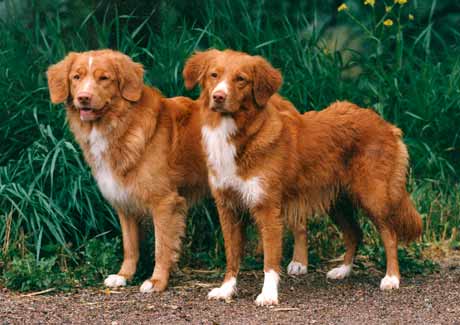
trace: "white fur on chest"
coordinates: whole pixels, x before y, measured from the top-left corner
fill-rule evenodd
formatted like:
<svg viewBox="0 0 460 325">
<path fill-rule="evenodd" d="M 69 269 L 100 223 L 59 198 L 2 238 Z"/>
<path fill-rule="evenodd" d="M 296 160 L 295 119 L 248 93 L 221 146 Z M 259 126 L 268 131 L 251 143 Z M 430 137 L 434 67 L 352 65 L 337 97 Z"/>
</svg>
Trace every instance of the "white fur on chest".
<svg viewBox="0 0 460 325">
<path fill-rule="evenodd" d="M 93 127 L 88 139 L 90 147 L 90 152 L 94 161 L 94 176 L 98 184 L 100 190 L 104 197 L 110 202 L 118 206 L 123 206 L 127 204 L 128 198 L 128 193 L 127 189 L 121 186 L 114 177 L 114 176 L 109 163 L 104 158 L 104 154 L 107 149 L 108 145 L 106 138 L 94 127 Z"/>
<path fill-rule="evenodd" d="M 203 143 L 207 154 L 208 164 L 212 170 L 213 174 L 210 174 L 210 182 L 212 186 L 218 189 L 222 189 L 231 188 L 239 193 L 244 203 L 251 207 L 258 203 L 264 195 L 260 177 L 253 177 L 246 179 L 242 179 L 237 173 L 237 167 L 235 159 L 236 155 L 236 150 L 235 145 L 229 142 L 229 138 L 236 133 L 237 128 L 234 120 L 229 117 L 224 117 L 218 127 L 212 128 L 205 126 L 202 129 Z"/>
</svg>

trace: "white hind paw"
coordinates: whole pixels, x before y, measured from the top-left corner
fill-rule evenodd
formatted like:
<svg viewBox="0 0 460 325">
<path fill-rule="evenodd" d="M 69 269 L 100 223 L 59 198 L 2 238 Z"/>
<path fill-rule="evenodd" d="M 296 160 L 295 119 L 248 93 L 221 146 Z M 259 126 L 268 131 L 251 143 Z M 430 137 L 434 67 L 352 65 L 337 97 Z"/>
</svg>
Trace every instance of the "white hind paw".
<svg viewBox="0 0 460 325">
<path fill-rule="evenodd" d="M 306 265 L 304 265 L 299 262 L 295 261 L 291 261 L 288 266 L 287 269 L 287 273 L 290 275 L 299 275 L 306 274 L 308 269 Z"/>
<path fill-rule="evenodd" d="M 152 292 L 154 287 L 152 282 L 149 280 L 145 280 L 140 287 L 139 290 L 142 293 L 148 293 Z"/>
<path fill-rule="evenodd" d="M 381 280 L 380 289 L 382 290 L 386 290 L 399 289 L 400 280 L 399 279 L 397 276 L 391 276 L 387 275 Z"/>
<path fill-rule="evenodd" d="M 110 274 L 104 281 L 104 285 L 108 287 L 117 287 L 126 286 L 126 278 L 125 278 L 122 276 L 115 274 Z"/>
<path fill-rule="evenodd" d="M 351 274 L 352 269 L 352 265 L 350 264 L 351 265 L 342 264 L 341 266 L 334 268 L 327 273 L 327 278 L 330 279 L 339 280 L 343 279 Z"/>
</svg>

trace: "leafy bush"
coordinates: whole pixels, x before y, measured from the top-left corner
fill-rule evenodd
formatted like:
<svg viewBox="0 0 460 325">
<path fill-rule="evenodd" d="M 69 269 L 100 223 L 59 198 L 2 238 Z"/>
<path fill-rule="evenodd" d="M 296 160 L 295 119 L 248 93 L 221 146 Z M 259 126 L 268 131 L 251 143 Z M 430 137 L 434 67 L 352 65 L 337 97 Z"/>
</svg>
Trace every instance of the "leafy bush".
<svg viewBox="0 0 460 325">
<path fill-rule="evenodd" d="M 8 256 L 2 258 L 3 264 L 3 281 L 5 286 L 11 289 L 22 291 L 41 290 L 52 287 L 61 290 L 66 290 L 73 287 L 90 286 L 98 286 L 102 284 L 104 278 L 109 274 L 116 273 L 121 261 L 121 244 L 119 238 L 109 239 L 90 239 L 79 249 L 74 250 L 70 256 L 61 250 L 58 245 L 53 245 L 43 248 L 47 256 L 43 257 L 37 260 L 35 255 L 28 253 L 22 254 L 17 251 L 11 251 Z"/>
<path fill-rule="evenodd" d="M 7 270 L 3 275 L 4 280 L 7 287 L 13 289 L 21 291 L 40 290 L 56 286 L 62 287 L 64 276 L 64 274 L 57 269 L 57 257 L 42 258 L 37 261 L 33 254 L 27 254 L 26 256 L 18 257 L 13 258 L 13 259 Z"/>
<path fill-rule="evenodd" d="M 122 252 L 120 238 L 115 238 L 113 239 L 105 239 L 107 240 L 95 239 L 89 240 L 84 246 L 82 254 L 80 258 L 81 264 L 79 262 L 72 275 L 74 281 L 80 285 L 100 285 L 105 277 L 110 274 L 117 273 L 121 262 Z"/>
</svg>

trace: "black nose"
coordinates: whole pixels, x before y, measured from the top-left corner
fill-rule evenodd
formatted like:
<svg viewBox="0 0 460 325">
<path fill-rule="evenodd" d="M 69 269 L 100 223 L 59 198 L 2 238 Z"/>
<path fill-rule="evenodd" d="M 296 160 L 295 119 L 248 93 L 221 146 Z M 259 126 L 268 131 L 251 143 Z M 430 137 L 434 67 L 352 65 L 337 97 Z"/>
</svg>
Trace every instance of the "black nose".
<svg viewBox="0 0 460 325">
<path fill-rule="evenodd" d="M 226 98 L 226 94 L 222 91 L 218 91 L 213 94 L 213 98 L 216 103 L 222 103 L 224 102 Z"/>
<path fill-rule="evenodd" d="M 92 96 L 90 93 L 86 92 L 82 92 L 77 95 L 77 99 L 79 102 L 80 103 L 86 105 L 90 104 Z"/>
</svg>

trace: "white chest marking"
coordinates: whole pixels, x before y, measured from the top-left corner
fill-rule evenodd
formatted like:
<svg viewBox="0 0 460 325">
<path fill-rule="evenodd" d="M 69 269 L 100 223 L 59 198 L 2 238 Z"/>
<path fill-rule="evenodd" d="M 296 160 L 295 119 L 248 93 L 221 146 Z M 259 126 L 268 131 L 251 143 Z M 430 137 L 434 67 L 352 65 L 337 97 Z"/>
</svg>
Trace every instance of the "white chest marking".
<svg viewBox="0 0 460 325">
<path fill-rule="evenodd" d="M 229 142 L 229 137 L 236 133 L 236 125 L 233 119 L 229 117 L 223 117 L 220 124 L 217 128 L 211 128 L 205 125 L 202 129 L 202 133 L 204 146 L 207 153 L 208 162 L 214 174 L 210 174 L 210 182 L 213 187 L 220 189 L 231 188 L 239 193 L 244 203 L 251 207 L 258 203 L 264 195 L 260 177 L 252 177 L 248 179 L 242 179 L 237 173 L 237 166 L 235 161 L 236 149 L 234 145 Z"/>
<path fill-rule="evenodd" d="M 94 126 L 89 136 L 90 151 L 93 157 L 95 163 L 94 174 L 100 190 L 106 199 L 113 204 L 120 205 L 126 205 L 128 198 L 128 193 L 126 189 L 121 186 L 114 177 L 112 171 L 108 162 L 104 159 L 103 155 L 107 148 L 108 144 L 106 138 L 102 135 L 99 132 Z"/>
</svg>

